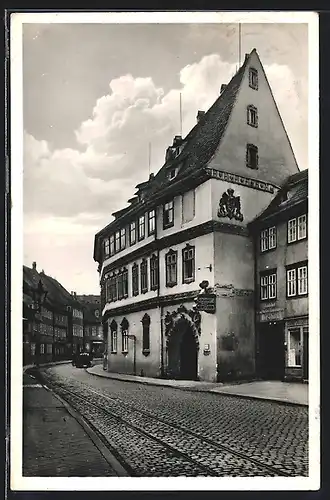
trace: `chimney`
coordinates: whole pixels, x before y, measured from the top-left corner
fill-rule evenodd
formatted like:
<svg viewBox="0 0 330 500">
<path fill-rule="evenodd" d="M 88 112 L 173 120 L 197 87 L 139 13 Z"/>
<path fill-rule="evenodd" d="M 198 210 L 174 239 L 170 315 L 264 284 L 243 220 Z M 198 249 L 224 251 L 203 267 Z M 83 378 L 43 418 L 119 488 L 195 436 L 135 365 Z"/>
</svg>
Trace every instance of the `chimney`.
<svg viewBox="0 0 330 500">
<path fill-rule="evenodd" d="M 150 173 L 149 177 L 149 181 L 151 181 L 154 177 L 154 173 Z"/>
<path fill-rule="evenodd" d="M 221 95 L 227 86 L 227 84 L 222 84 L 221 86 L 220 93 Z"/>
<path fill-rule="evenodd" d="M 249 58 L 249 54 L 247 53 L 245 54 L 245 58 L 244 62 Z"/>
<path fill-rule="evenodd" d="M 201 118 L 205 115 L 205 111 L 199 110 L 198 109 L 197 118 L 196 116 L 197 122 L 199 122 Z"/>
<path fill-rule="evenodd" d="M 37 265 L 35 261 L 33 262 L 32 263 L 32 269 L 35 270 L 36 270 L 36 267 Z"/>
<path fill-rule="evenodd" d="M 179 146 L 182 142 L 182 136 L 180 135 L 176 135 L 173 140 L 173 147 L 175 147 Z"/>
</svg>

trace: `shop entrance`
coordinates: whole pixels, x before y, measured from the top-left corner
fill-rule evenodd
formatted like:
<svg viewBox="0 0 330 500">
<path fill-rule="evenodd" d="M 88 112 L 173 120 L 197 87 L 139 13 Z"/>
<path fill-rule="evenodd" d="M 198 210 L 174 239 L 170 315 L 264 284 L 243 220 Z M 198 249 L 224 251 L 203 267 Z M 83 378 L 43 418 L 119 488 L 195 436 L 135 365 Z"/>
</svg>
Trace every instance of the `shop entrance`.
<svg viewBox="0 0 330 500">
<path fill-rule="evenodd" d="M 282 322 L 272 322 L 260 325 L 259 334 L 259 349 L 258 356 L 259 376 L 264 379 L 273 380 L 284 380 L 285 362 L 284 339 L 284 328 Z"/>
</svg>

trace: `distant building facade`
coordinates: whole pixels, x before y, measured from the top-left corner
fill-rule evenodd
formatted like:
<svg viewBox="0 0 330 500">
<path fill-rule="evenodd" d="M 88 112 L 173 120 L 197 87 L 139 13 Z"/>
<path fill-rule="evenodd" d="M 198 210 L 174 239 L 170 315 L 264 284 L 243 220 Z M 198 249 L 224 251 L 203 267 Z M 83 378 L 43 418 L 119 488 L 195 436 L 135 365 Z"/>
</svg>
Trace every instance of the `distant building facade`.
<svg viewBox="0 0 330 500">
<path fill-rule="evenodd" d="M 74 293 L 70 294 L 57 280 L 47 275 L 42 271 L 38 273 L 35 261 L 31 268 L 23 266 L 23 364 L 45 363 L 60 360 L 71 359 L 74 354 L 84 350 L 84 306 Z M 46 297 L 38 309 L 36 300 L 37 290 L 41 283 Z"/>
<path fill-rule="evenodd" d="M 103 329 L 101 317 L 101 301 L 99 295 L 80 295 L 76 297 L 83 306 L 84 310 L 84 345 L 86 350 L 93 353 L 94 356 L 101 356 L 104 351 L 104 346 Z"/>
<path fill-rule="evenodd" d="M 198 112 L 196 125 L 185 138 L 177 136 L 166 152 L 165 163 L 158 173 L 136 187 L 137 191 L 129 201 L 130 205 L 114 213 L 114 220 L 95 236 L 94 258 L 99 264 L 102 314 L 108 357 L 107 366 L 109 371 L 160 377 L 195 379 L 214 381 L 254 377 L 257 371 L 258 355 L 256 348 L 256 310 L 255 239 L 250 223 L 269 206 L 288 179 L 299 171 L 291 146 L 258 55 L 254 49 L 230 82 L 221 88 L 220 96 L 206 113 Z"/>
</svg>

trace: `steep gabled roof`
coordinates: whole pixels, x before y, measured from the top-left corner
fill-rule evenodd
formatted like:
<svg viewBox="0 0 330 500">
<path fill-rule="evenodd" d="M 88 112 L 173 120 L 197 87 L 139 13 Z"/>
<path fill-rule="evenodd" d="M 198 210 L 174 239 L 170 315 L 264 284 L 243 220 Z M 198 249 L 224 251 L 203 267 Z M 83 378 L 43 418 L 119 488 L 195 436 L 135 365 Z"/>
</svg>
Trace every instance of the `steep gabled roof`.
<svg viewBox="0 0 330 500">
<path fill-rule="evenodd" d="M 308 169 L 305 169 L 289 177 L 287 181 L 264 211 L 255 218 L 250 224 L 253 225 L 257 222 L 260 222 L 276 214 L 284 212 L 301 203 L 308 200 Z"/>
</svg>

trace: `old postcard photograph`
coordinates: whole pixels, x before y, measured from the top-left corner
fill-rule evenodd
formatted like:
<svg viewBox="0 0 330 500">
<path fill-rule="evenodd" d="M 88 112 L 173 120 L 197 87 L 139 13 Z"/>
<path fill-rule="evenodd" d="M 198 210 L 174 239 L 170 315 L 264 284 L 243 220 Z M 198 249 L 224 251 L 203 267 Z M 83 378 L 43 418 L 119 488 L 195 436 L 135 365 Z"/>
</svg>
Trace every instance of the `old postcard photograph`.
<svg viewBox="0 0 330 500">
<path fill-rule="evenodd" d="M 11 232 L 10 489 L 27 491 L 86 490 L 317 490 L 320 486 L 319 222 L 319 161 L 318 14 L 311 12 L 139 12 L 113 13 L 79 12 L 12 13 L 10 21 Z"/>
</svg>

